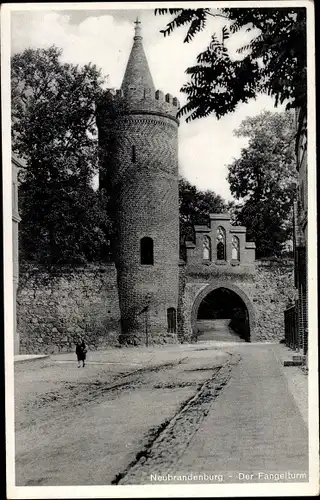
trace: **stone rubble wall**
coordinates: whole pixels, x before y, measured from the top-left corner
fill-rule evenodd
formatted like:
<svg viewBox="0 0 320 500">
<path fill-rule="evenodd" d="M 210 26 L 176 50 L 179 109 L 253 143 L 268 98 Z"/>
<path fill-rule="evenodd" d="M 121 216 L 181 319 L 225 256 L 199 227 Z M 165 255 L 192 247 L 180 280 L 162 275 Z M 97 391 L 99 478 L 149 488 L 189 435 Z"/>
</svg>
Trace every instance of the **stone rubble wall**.
<svg viewBox="0 0 320 500">
<path fill-rule="evenodd" d="M 294 270 L 293 261 L 288 263 L 284 262 L 259 264 L 257 266 L 255 285 L 252 291 L 253 300 L 253 304 L 256 311 L 256 330 L 257 340 L 268 341 L 279 341 L 284 338 L 284 311 L 287 307 L 288 303 L 295 297 L 294 276 Z"/>
<path fill-rule="evenodd" d="M 116 270 L 114 264 L 104 266 L 80 269 L 62 270 L 49 274 L 41 269 L 30 268 L 21 272 L 17 297 L 17 327 L 20 334 L 20 353 L 48 353 L 71 352 L 75 351 L 75 343 L 79 337 L 83 337 L 90 351 L 110 346 L 117 346 L 120 332 L 120 316 L 117 287 Z"/>
<path fill-rule="evenodd" d="M 17 299 L 17 326 L 20 337 L 20 353 L 47 353 L 74 352 L 75 344 L 80 335 L 84 338 L 90 350 L 101 349 L 119 345 L 120 327 L 120 315 L 116 271 L 114 263 L 101 266 L 95 266 L 81 269 L 63 270 L 50 274 L 34 267 L 21 270 Z M 255 341 L 280 341 L 284 336 L 284 312 L 288 302 L 295 294 L 292 262 L 267 262 L 256 262 L 255 273 L 231 275 L 214 274 L 210 276 L 188 275 L 186 266 L 180 265 L 178 324 L 178 331 L 170 341 L 166 332 L 160 337 L 153 338 L 151 343 L 178 342 L 189 342 L 194 340 L 191 323 L 191 315 L 193 303 L 199 292 L 211 283 L 215 283 L 221 286 L 235 285 L 245 294 L 253 307 L 255 319 Z"/>
</svg>

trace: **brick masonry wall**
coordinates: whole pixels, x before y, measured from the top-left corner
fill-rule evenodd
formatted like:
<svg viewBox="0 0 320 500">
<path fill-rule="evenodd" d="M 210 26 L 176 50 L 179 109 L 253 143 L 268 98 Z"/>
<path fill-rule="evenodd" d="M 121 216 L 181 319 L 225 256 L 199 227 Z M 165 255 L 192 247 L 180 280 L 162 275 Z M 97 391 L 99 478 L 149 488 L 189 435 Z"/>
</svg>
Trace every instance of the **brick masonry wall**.
<svg viewBox="0 0 320 500">
<path fill-rule="evenodd" d="M 115 265 L 82 269 L 66 270 L 51 274 L 32 268 L 21 270 L 17 299 L 17 327 L 20 334 L 20 353 L 53 353 L 74 351 L 75 343 L 79 336 L 83 336 L 90 350 L 118 345 L 118 340 L 120 332 L 120 313 L 119 308 Z"/>
<path fill-rule="evenodd" d="M 192 326 L 193 321 L 197 318 L 192 318 L 193 308 L 196 298 L 208 285 L 226 287 L 236 287 L 244 294 L 253 312 L 254 326 L 251 330 L 252 340 L 257 341 L 278 341 L 284 338 L 284 311 L 289 300 L 295 296 L 293 269 L 293 262 L 289 261 L 275 262 L 267 261 L 256 263 L 254 271 L 242 272 L 223 274 L 221 270 L 211 270 L 209 275 L 207 268 L 203 274 L 188 273 L 188 268 L 180 267 L 180 289 L 184 289 L 184 294 L 181 298 L 181 310 L 179 316 L 180 322 L 179 331 L 183 332 L 180 340 L 189 342 L 196 339 Z"/>
</svg>

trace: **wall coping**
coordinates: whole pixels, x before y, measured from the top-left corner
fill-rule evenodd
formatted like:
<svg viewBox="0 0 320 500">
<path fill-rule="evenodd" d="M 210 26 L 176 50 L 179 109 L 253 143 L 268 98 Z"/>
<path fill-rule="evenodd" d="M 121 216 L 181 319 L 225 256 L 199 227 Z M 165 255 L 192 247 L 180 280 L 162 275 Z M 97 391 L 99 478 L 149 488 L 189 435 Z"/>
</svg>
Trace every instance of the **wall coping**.
<svg viewBox="0 0 320 500">
<path fill-rule="evenodd" d="M 60 276 L 74 274 L 82 272 L 88 272 L 86 273 L 95 272 L 102 272 L 108 269 L 115 269 L 115 262 L 111 262 L 91 265 L 85 266 L 75 266 L 71 267 L 63 266 L 55 267 L 50 270 L 38 264 L 26 263 L 20 263 L 20 275 L 25 276 L 29 274 L 41 274 L 49 276 Z"/>
<path fill-rule="evenodd" d="M 258 259 L 255 261 L 255 265 L 258 266 L 268 266 L 279 265 L 294 266 L 294 259 L 290 257 L 291 258 L 284 258 L 284 257 L 280 259 Z"/>
<path fill-rule="evenodd" d="M 209 226 L 203 225 L 196 225 L 194 226 L 195 232 L 210 232 L 211 230 Z"/>
<path fill-rule="evenodd" d="M 215 262 L 208 262 L 208 264 L 201 262 L 199 263 L 186 263 L 186 275 L 191 276 L 200 275 L 207 278 L 216 276 L 237 275 L 251 275 L 255 274 L 256 268 L 255 263 L 247 264 L 241 263 L 237 266 L 232 265 L 230 261 L 223 265 L 215 264 Z"/>
</svg>

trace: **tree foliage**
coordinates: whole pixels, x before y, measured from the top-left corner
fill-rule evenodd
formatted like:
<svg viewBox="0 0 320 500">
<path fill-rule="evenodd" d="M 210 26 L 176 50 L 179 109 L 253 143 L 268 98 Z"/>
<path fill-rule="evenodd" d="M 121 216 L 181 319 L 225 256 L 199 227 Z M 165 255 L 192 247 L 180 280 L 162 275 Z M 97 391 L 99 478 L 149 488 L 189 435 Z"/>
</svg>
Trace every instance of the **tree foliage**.
<svg viewBox="0 0 320 500">
<path fill-rule="evenodd" d="M 258 257 L 279 256 L 283 250 L 283 245 L 292 235 L 292 207 L 297 185 L 297 175 L 295 157 L 295 135 L 294 116 L 293 112 L 288 111 L 284 113 L 264 112 L 254 118 L 246 118 L 235 133 L 239 137 L 249 138 L 248 146 L 242 149 L 240 158 L 236 159 L 229 167 L 228 180 L 230 184 L 231 192 L 240 203 L 236 211 L 236 223 L 247 226 L 247 238 L 256 242 Z"/>
<path fill-rule="evenodd" d="M 210 221 L 209 216 L 212 213 L 221 213 L 227 211 L 228 206 L 221 196 L 209 190 L 203 191 L 199 190 L 193 185 L 181 177 L 179 180 L 179 203 L 180 225 L 180 244 L 182 248 L 186 240 L 194 240 L 194 225 L 208 225 Z"/>
<path fill-rule="evenodd" d="M 215 10 L 215 14 L 211 9 L 156 9 L 154 13 L 162 15 L 168 14 L 174 17 L 161 32 L 166 36 L 170 35 L 176 28 L 188 26 L 184 42 L 189 43 L 199 31 L 205 30 L 209 16 L 222 16 L 227 20 L 220 37 L 214 32 L 206 50 L 198 55 L 195 65 L 186 69 L 186 73 L 191 79 L 180 89 L 187 97 L 187 102 L 180 110 L 177 116 L 187 115 L 186 122 L 213 114 L 218 118 L 234 111 L 239 103 L 246 102 L 261 92 L 266 93 L 274 98 L 276 107 L 279 103 L 286 103 L 287 109 L 306 106 L 306 8 L 226 8 Z M 232 57 L 228 49 L 228 39 L 240 32 L 250 32 L 252 38 L 248 45 L 238 47 L 238 58 Z"/>
<path fill-rule="evenodd" d="M 57 264 L 82 263 L 100 258 L 101 251 L 106 245 L 109 220 L 100 203 L 100 194 L 93 190 L 92 183 L 93 177 L 97 171 L 97 136 L 95 124 L 95 102 L 100 93 L 102 79 L 96 67 L 90 64 L 83 67 L 61 62 L 61 51 L 54 46 L 47 49 L 28 49 L 12 57 L 11 74 L 12 100 L 12 139 L 13 151 L 26 162 L 26 169 L 20 172 L 19 204 L 22 221 L 20 228 L 20 247 L 24 258 L 50 266 Z"/>
</svg>

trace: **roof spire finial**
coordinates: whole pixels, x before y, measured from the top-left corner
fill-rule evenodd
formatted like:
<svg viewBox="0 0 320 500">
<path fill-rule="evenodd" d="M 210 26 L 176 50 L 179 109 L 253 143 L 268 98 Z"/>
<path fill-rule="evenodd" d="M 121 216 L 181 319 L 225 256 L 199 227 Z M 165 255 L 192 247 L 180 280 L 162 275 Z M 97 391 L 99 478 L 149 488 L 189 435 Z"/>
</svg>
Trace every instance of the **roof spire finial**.
<svg viewBox="0 0 320 500">
<path fill-rule="evenodd" d="M 142 38 L 141 33 L 141 21 L 139 20 L 139 16 L 137 16 L 135 23 L 134 21 L 135 27 L 135 34 L 134 39 L 141 38 Z"/>
<path fill-rule="evenodd" d="M 135 31 L 134 40 L 121 87 L 124 92 L 124 94 L 132 88 L 141 89 L 151 89 L 151 94 L 155 93 L 154 85 L 144 50 L 141 32 L 141 22 L 138 16 L 135 22 L 134 21 Z"/>
</svg>

